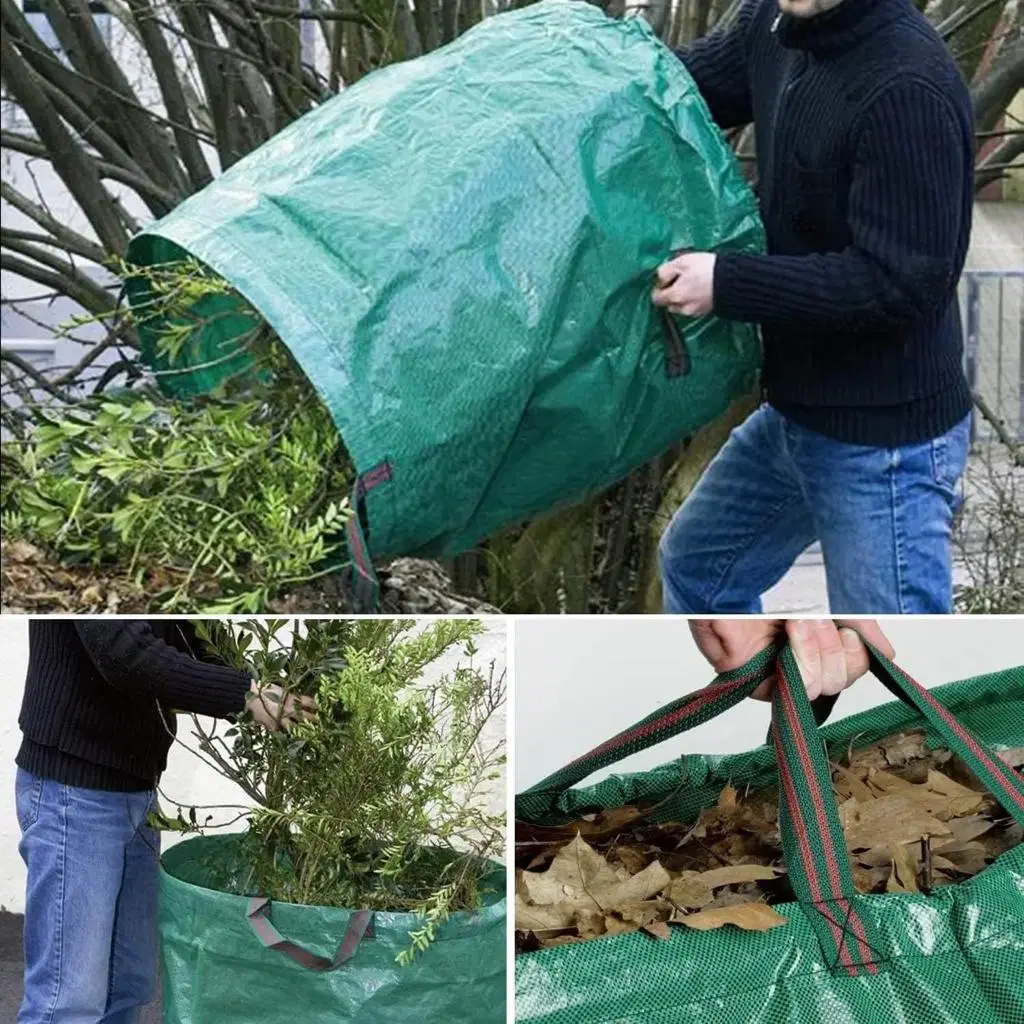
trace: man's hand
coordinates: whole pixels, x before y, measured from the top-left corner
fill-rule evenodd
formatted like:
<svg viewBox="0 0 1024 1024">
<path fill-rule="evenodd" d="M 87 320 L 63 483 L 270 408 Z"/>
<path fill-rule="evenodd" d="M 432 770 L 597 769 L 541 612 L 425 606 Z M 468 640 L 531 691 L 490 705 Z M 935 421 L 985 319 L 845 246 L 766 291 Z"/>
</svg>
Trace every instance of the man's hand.
<svg viewBox="0 0 1024 1024">
<path fill-rule="evenodd" d="M 698 647 L 717 672 L 724 672 L 739 667 L 773 641 L 781 641 L 784 635 L 789 639 L 809 698 L 838 694 L 866 673 L 869 668 L 867 651 L 853 627 L 889 658 L 894 650 L 875 620 L 803 620 L 726 619 L 690 620 L 691 631 Z M 755 699 L 769 700 L 774 682 L 769 679 L 754 692 Z"/>
<path fill-rule="evenodd" d="M 258 723 L 270 731 L 288 730 L 298 722 L 312 717 L 317 712 L 314 698 L 306 696 L 297 697 L 287 693 L 279 686 L 270 684 L 260 687 L 255 681 L 251 689 L 246 709 Z"/>
<path fill-rule="evenodd" d="M 716 256 L 710 253 L 685 253 L 660 266 L 657 271 L 657 282 L 652 294 L 652 300 L 656 305 L 668 308 L 671 312 L 695 317 L 709 314 L 713 309 L 714 274 Z"/>
</svg>

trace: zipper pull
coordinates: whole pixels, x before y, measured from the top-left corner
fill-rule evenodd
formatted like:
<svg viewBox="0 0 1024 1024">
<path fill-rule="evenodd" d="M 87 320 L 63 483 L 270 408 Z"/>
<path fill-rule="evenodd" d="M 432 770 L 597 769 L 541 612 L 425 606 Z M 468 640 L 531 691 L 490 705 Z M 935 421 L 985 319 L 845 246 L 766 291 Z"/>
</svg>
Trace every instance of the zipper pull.
<svg viewBox="0 0 1024 1024">
<path fill-rule="evenodd" d="M 776 33 L 782 18 L 782 11 L 779 11 L 776 16 L 771 26 L 770 31 L 772 34 Z"/>
</svg>

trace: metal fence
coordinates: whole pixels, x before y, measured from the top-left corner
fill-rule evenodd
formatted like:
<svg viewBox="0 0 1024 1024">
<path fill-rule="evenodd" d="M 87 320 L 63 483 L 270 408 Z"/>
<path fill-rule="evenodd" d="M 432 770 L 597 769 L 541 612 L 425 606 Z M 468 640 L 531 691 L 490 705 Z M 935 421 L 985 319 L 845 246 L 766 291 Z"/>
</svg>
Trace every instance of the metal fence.
<svg viewBox="0 0 1024 1024">
<path fill-rule="evenodd" d="M 1024 442 L 1024 268 L 1012 270 L 965 271 L 962 281 L 965 330 L 965 369 L 971 388 L 1002 423 L 1007 434 L 1019 442 Z M 995 440 L 997 429 L 976 413 L 974 419 L 973 436 L 976 441 Z"/>
</svg>

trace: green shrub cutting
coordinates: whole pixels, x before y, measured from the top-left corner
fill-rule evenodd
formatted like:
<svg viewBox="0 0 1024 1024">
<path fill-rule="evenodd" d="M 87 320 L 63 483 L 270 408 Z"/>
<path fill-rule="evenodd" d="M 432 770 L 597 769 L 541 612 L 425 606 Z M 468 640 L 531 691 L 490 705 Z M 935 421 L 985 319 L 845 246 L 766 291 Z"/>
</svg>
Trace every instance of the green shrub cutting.
<svg viewBox="0 0 1024 1024">
<path fill-rule="evenodd" d="M 233 341 L 224 359 L 246 358 L 245 371 L 228 377 L 211 397 L 177 401 L 166 398 L 152 385 L 87 399 L 63 409 L 38 408 L 33 429 L 25 438 L 6 441 L 2 505 L 4 536 L 23 538 L 47 550 L 63 562 L 114 567 L 151 591 L 156 609 L 165 611 L 256 612 L 283 588 L 341 568 L 348 563 L 341 537 L 354 473 L 331 417 L 284 347 L 251 309 L 252 328 Z M 227 287 L 193 263 L 154 274 L 154 309 L 160 308 L 169 327 L 162 340 L 168 357 L 178 356 L 195 331 L 195 308 Z"/>
</svg>

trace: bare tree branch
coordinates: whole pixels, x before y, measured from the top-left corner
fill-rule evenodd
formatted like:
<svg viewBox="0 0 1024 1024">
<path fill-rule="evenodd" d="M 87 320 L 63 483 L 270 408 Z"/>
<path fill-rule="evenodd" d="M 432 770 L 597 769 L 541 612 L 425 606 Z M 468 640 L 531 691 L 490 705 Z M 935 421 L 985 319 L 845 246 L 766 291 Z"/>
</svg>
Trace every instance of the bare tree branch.
<svg viewBox="0 0 1024 1024">
<path fill-rule="evenodd" d="M 231 73 L 231 65 L 226 55 L 213 52 L 220 49 L 206 7 L 201 7 L 190 0 L 170 0 L 179 21 L 192 39 L 191 48 L 202 82 L 206 100 L 211 113 L 221 170 L 227 169 L 246 153 L 236 114 L 235 89 L 235 76 Z"/>
<path fill-rule="evenodd" d="M 0 42 L 4 75 L 9 89 L 31 121 L 56 171 L 89 219 L 102 243 L 112 253 L 122 253 L 126 247 L 128 239 L 118 211 L 104 187 L 93 161 L 72 136 L 46 96 L 33 72 L 5 34 Z"/>
<path fill-rule="evenodd" d="M 13 349 L 7 348 L 0 348 L 0 362 L 8 363 L 17 368 L 23 376 L 31 379 L 35 385 L 60 401 L 66 402 L 70 399 L 65 390 L 59 387 L 49 380 L 45 375 Z M 19 398 L 23 397 L 19 393 Z"/>
<path fill-rule="evenodd" d="M 0 197 L 24 215 L 46 230 L 61 247 L 95 263 L 102 264 L 106 259 L 106 253 L 101 246 L 69 228 L 54 217 L 42 206 L 30 200 L 7 182 L 0 180 Z"/>
<path fill-rule="evenodd" d="M 97 315 L 109 313 L 115 308 L 115 299 L 107 293 L 103 293 L 104 302 L 100 303 L 95 283 L 84 274 L 72 267 L 72 273 L 65 274 L 7 253 L 0 253 L 0 268 L 49 288 L 70 298 L 88 312 Z"/>
<path fill-rule="evenodd" d="M 139 99 L 124 73 L 112 56 L 100 34 L 86 0 L 38 0 L 62 44 L 69 59 L 79 73 L 88 76 L 102 88 L 100 99 L 111 123 L 120 127 L 129 143 L 128 148 L 140 158 L 144 155 L 152 176 L 160 185 L 180 195 L 188 191 L 166 134 Z"/>
<path fill-rule="evenodd" d="M 149 58 L 170 120 L 175 123 L 173 130 L 182 161 L 189 176 L 191 188 L 198 191 L 212 180 L 212 173 L 195 136 L 188 106 L 171 51 L 160 28 L 154 21 L 155 13 L 149 0 L 127 0 L 137 27 L 140 40 Z"/>
<path fill-rule="evenodd" d="M 1005 445 L 1009 452 L 1013 463 L 1018 466 L 1024 466 L 1024 448 L 1011 436 L 1004 420 L 997 416 L 980 393 L 974 392 L 973 397 L 974 405 L 982 416 L 989 424 L 1001 442 Z"/>
<path fill-rule="evenodd" d="M 1019 35 L 989 74 L 970 91 L 977 125 L 982 130 L 993 127 L 1014 97 L 1024 86 L 1024 36 Z"/>
</svg>

